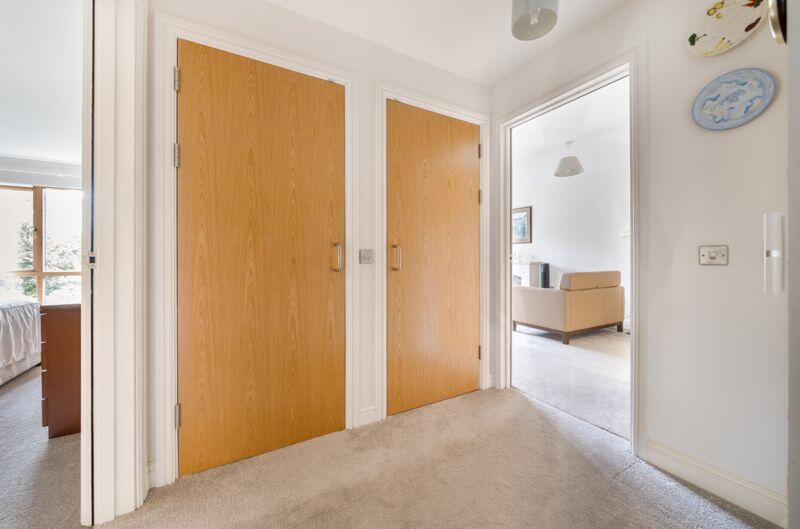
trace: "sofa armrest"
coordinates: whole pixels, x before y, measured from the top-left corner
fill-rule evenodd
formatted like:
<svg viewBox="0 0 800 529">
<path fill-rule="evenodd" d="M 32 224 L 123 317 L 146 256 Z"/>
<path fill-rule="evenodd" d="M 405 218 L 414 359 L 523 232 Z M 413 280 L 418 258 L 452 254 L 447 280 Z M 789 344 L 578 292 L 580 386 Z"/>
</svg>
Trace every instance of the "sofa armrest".
<svg viewBox="0 0 800 529">
<path fill-rule="evenodd" d="M 566 291 L 558 289 L 552 289 L 533 287 L 513 287 L 512 292 L 512 320 L 519 323 L 528 324 L 547 329 L 558 331 L 566 331 L 567 316 Z"/>
<path fill-rule="evenodd" d="M 567 311 L 565 331 L 575 331 L 616 324 L 623 322 L 624 318 L 624 287 L 612 287 L 566 292 L 567 299 L 566 303 Z"/>
</svg>

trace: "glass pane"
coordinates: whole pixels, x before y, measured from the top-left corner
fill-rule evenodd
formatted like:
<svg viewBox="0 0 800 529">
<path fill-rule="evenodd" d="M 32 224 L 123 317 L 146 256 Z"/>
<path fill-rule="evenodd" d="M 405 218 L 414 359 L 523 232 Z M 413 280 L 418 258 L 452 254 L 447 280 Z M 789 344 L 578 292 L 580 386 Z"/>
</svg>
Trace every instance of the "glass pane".
<svg viewBox="0 0 800 529">
<path fill-rule="evenodd" d="M 44 304 L 52 305 L 57 304 L 76 304 L 81 302 L 81 276 L 52 276 L 45 278 L 45 285 Z"/>
<path fill-rule="evenodd" d="M 0 276 L 0 300 L 23 299 L 31 301 L 37 301 L 37 292 L 36 279 L 32 277 L 4 276 Z"/>
<path fill-rule="evenodd" d="M 82 191 L 76 190 L 45 189 L 44 194 L 45 271 L 80 271 L 82 210 Z"/>
<path fill-rule="evenodd" d="M 20 190 L 0 189 L 0 210 L 2 214 L 2 222 L 0 222 L 0 271 L 33 270 L 33 195 L 32 190 Z"/>
</svg>

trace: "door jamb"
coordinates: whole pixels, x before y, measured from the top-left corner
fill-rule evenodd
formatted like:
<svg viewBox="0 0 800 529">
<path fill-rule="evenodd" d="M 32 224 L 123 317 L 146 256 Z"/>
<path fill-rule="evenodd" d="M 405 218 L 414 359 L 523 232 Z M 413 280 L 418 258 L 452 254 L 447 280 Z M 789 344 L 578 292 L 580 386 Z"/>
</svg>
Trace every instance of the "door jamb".
<svg viewBox="0 0 800 529">
<path fill-rule="evenodd" d="M 386 101 L 395 100 L 417 107 L 467 122 L 479 125 L 481 149 L 480 178 L 481 199 L 480 230 L 480 344 L 482 351 L 480 362 L 480 389 L 492 387 L 491 360 L 492 354 L 491 347 L 489 305 L 491 297 L 489 269 L 490 225 L 490 208 L 491 200 L 489 180 L 490 154 L 489 119 L 487 115 L 431 98 L 424 95 L 378 81 L 376 85 L 376 140 L 375 217 L 376 221 L 375 282 L 375 349 L 376 353 L 375 372 L 375 401 L 378 405 L 376 410 L 372 407 L 359 411 L 365 425 L 370 420 L 384 420 L 387 416 L 387 266 L 386 134 Z"/>
<path fill-rule="evenodd" d="M 150 469 L 150 483 L 154 486 L 164 486 L 178 479 L 178 432 L 175 426 L 175 409 L 177 402 L 177 260 L 176 172 L 172 158 L 173 144 L 176 140 L 177 97 L 173 87 L 173 69 L 177 64 L 177 39 L 182 38 L 242 56 L 343 85 L 345 89 L 345 319 L 345 427 L 353 428 L 353 394 L 356 381 L 353 317 L 355 299 L 354 277 L 357 254 L 355 235 L 356 212 L 353 192 L 354 178 L 358 156 L 355 142 L 357 85 L 352 74 L 261 43 L 239 37 L 173 16 L 158 12 L 154 14 L 153 115 L 155 119 L 151 163 L 153 190 L 151 195 L 153 252 L 153 294 L 150 309 L 154 411 L 154 463 Z"/>
<path fill-rule="evenodd" d="M 82 287 L 81 304 L 81 419 L 80 448 L 80 523 L 85 526 L 92 525 L 94 520 L 93 485 L 93 436 L 92 345 L 91 340 L 92 332 L 91 289 L 92 273 L 83 258 L 81 282 Z M 92 142 L 93 138 L 93 71 L 94 43 L 93 38 L 94 0 L 83 0 L 83 72 L 82 117 L 82 183 L 81 188 L 83 193 L 82 240 L 82 256 L 91 251 L 92 227 L 92 203 L 91 199 L 93 156 Z"/>
<path fill-rule="evenodd" d="M 642 451 L 638 443 L 644 439 L 644 411 L 643 398 L 644 378 L 643 360 L 644 328 L 642 302 L 644 298 L 642 275 L 642 203 L 641 182 L 643 145 L 640 136 L 642 129 L 639 108 L 643 103 L 641 94 L 640 73 L 642 62 L 638 47 L 630 51 L 520 109 L 514 111 L 496 121 L 500 169 L 499 174 L 501 194 L 499 227 L 500 251 L 497 257 L 500 272 L 499 313 L 499 350 L 494 368 L 497 374 L 496 387 L 502 389 L 511 387 L 511 352 L 512 336 L 511 313 L 511 244 L 510 240 L 511 190 L 511 129 L 515 126 L 535 118 L 584 95 L 591 90 L 625 76 L 630 76 L 630 152 L 631 262 L 631 392 L 631 415 L 630 450 L 636 456 Z"/>
<path fill-rule="evenodd" d="M 147 280 L 145 268 L 145 182 L 147 0 L 85 0 L 84 101 L 84 189 L 89 192 L 84 201 L 84 232 L 83 277 L 87 279 L 82 295 L 81 424 L 81 523 L 102 524 L 141 505 L 149 486 L 146 470 L 147 433 L 146 428 L 146 328 L 144 320 Z M 89 263 L 89 249 L 95 252 L 95 263 Z M 98 198 L 89 202 L 88 195 Z"/>
</svg>

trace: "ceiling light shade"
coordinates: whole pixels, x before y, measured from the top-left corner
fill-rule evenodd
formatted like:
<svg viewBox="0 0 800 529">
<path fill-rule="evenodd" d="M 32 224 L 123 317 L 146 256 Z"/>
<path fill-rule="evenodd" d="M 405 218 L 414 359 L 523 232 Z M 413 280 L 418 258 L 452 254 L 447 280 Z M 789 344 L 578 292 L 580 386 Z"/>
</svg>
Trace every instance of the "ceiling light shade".
<svg viewBox="0 0 800 529">
<path fill-rule="evenodd" d="M 551 31 L 556 24 L 558 17 L 558 0 L 513 0 L 512 13 L 512 33 L 517 39 L 525 41 L 533 40 L 542 37 Z"/>
<path fill-rule="evenodd" d="M 569 156 L 561 159 L 555 173 L 555 177 L 565 177 L 574 176 L 583 173 L 584 170 L 578 158 L 574 156 Z"/>
<path fill-rule="evenodd" d="M 556 177 L 568 177 L 580 174 L 584 172 L 584 168 L 578 158 L 570 155 L 570 146 L 574 142 L 570 141 L 566 143 L 567 149 L 567 156 L 561 159 L 556 169 L 555 174 Z"/>
</svg>

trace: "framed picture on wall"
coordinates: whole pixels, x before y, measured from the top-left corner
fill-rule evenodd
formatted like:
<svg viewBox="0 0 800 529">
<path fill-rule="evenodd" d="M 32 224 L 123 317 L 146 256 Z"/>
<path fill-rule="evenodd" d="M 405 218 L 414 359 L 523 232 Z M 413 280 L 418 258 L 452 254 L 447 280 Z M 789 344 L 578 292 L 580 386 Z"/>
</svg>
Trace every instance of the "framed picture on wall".
<svg viewBox="0 0 800 529">
<path fill-rule="evenodd" d="M 528 244 L 532 242 L 532 206 L 528 206 L 529 207 L 516 208 L 512 210 L 512 244 Z"/>
</svg>

